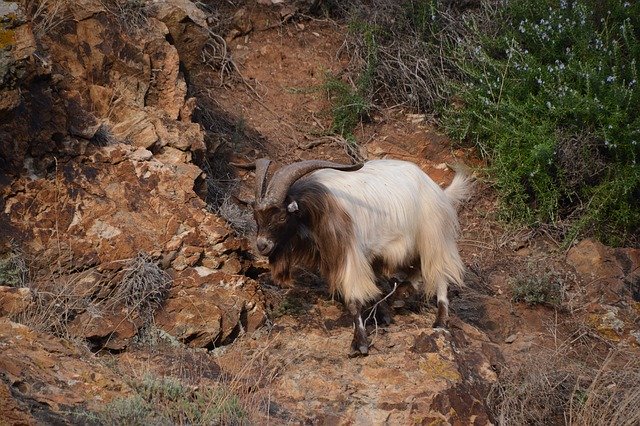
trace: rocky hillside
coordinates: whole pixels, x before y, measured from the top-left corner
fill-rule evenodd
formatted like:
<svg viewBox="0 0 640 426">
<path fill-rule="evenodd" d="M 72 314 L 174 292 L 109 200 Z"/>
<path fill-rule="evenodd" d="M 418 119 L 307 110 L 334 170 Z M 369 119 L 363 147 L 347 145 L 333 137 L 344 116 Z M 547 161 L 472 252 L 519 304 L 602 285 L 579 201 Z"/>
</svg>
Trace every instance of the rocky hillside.
<svg viewBox="0 0 640 426">
<path fill-rule="evenodd" d="M 453 316 L 449 332 L 430 329 L 435 309 L 409 296 L 398 303 L 393 324 L 386 328 L 370 325 L 373 347 L 368 358 L 347 358 L 352 329 L 345 309 L 311 273 L 290 289 L 271 283 L 265 261 L 251 249 L 252 219 L 244 206 L 233 201 L 250 193 L 254 176 L 229 164 L 267 156 L 283 163 L 314 157 L 346 162 L 356 158 L 402 158 L 417 163 L 443 186 L 454 176 L 448 164 L 458 161 L 481 166 L 472 149 L 456 147 L 428 124 L 428 118 L 398 106 L 379 110 L 357 130 L 357 151 L 331 134 L 330 100 L 322 88 L 328 70 L 338 75 L 348 67 L 349 57 L 341 48 L 347 27 L 323 16 L 322 1 L 192 2 L 185 0 L 48 1 L 0 2 L 0 394 L 0 412 L 9 424 L 337 423 L 342 424 L 486 424 L 499 421 L 500 389 L 508 389 L 509 374 L 539 349 L 569 354 L 597 371 L 598 354 L 616 349 L 618 364 L 633 358 L 640 344 L 640 250 L 612 249 L 590 241 L 579 242 L 567 252 L 542 231 L 510 230 L 495 219 L 495 200 L 491 188 L 480 181 L 476 195 L 461 213 L 464 230 L 460 246 L 469 271 L 465 288 L 451 290 Z"/>
</svg>

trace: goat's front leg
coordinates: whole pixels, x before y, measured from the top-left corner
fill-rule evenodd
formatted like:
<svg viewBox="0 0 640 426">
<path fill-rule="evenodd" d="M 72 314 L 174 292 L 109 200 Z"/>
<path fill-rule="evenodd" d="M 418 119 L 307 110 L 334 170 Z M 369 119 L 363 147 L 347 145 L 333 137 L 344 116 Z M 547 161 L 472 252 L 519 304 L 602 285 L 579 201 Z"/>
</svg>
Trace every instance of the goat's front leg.
<svg viewBox="0 0 640 426">
<path fill-rule="evenodd" d="M 368 355 L 369 343 L 366 330 L 362 316 L 362 304 L 357 302 L 350 302 L 347 306 L 353 318 L 354 330 L 354 335 L 351 346 L 350 357 L 363 356 Z"/>
</svg>

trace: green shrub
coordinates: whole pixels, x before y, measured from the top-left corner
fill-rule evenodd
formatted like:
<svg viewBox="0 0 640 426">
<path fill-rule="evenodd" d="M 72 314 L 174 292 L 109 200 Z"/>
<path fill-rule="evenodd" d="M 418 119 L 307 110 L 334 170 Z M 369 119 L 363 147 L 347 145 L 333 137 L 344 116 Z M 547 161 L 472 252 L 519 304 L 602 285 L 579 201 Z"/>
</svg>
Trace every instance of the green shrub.
<svg viewBox="0 0 640 426">
<path fill-rule="evenodd" d="M 463 106 L 450 106 L 444 113 L 444 125 L 456 138 L 473 140 L 487 157 L 508 218 L 528 222 L 557 222 L 568 217 L 576 219 L 569 237 L 588 228 L 608 243 L 620 243 L 640 228 L 640 121 L 640 91 L 637 86 L 640 66 L 640 3 L 617 0 L 596 1 L 592 0 L 530 2 L 523 0 L 514 0 L 497 10 L 493 21 L 503 23 L 497 30 L 497 34 L 477 33 L 477 44 L 463 44 L 454 53 L 464 78 L 455 87 Z"/>
<path fill-rule="evenodd" d="M 363 40 L 362 57 L 362 68 L 354 84 L 350 84 L 333 75 L 328 75 L 324 87 L 332 100 L 333 105 L 331 110 L 333 119 L 331 131 L 345 138 L 347 142 L 355 144 L 354 130 L 361 121 L 368 116 L 372 104 L 374 72 L 376 68 L 378 59 L 377 43 L 376 38 L 380 30 L 376 27 L 359 21 L 354 21 L 350 26 L 350 32 L 358 35 Z"/>
</svg>

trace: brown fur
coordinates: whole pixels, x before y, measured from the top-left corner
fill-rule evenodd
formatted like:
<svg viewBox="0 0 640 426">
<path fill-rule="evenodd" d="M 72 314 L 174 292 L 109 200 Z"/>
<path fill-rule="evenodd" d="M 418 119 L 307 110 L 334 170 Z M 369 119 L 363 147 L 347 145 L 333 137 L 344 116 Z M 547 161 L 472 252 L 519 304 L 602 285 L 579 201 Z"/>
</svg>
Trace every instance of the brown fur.
<svg viewBox="0 0 640 426">
<path fill-rule="evenodd" d="M 290 189 L 283 205 L 262 212 L 256 211 L 256 217 L 259 227 L 262 222 L 268 228 L 268 224 L 281 220 L 282 215 L 287 215 L 286 221 L 281 227 L 273 226 L 265 231 L 276 243 L 276 249 L 268 256 L 273 278 L 277 281 L 286 282 L 291 281 L 293 268 L 300 267 L 319 272 L 327 280 L 331 293 L 335 292 L 338 278 L 348 245 L 353 241 L 353 228 L 350 216 L 341 208 L 329 194 L 326 188 L 311 177 L 307 177 L 297 181 Z M 286 213 L 286 205 L 295 200 L 298 204 L 300 211 L 293 214 Z"/>
</svg>

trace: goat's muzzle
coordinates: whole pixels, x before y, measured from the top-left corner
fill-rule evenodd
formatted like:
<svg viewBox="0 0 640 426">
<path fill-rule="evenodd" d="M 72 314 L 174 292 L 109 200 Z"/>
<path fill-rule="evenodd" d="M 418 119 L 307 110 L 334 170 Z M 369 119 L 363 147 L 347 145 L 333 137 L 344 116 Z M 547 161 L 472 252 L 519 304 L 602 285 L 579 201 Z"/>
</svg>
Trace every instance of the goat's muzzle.
<svg viewBox="0 0 640 426">
<path fill-rule="evenodd" d="M 270 240 L 264 237 L 257 237 L 256 244 L 257 249 L 260 254 L 266 256 L 268 256 L 272 251 L 274 247 L 274 243 Z"/>
</svg>

